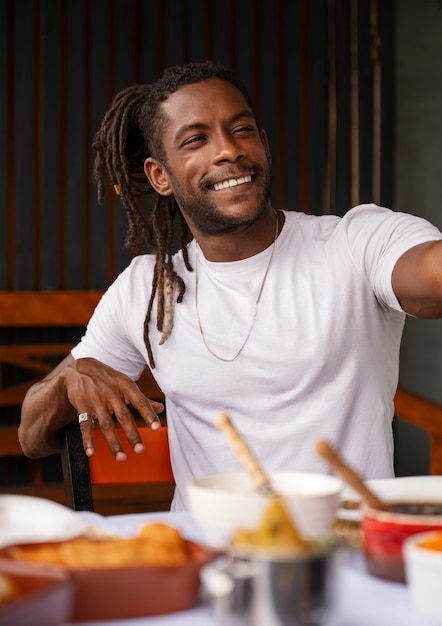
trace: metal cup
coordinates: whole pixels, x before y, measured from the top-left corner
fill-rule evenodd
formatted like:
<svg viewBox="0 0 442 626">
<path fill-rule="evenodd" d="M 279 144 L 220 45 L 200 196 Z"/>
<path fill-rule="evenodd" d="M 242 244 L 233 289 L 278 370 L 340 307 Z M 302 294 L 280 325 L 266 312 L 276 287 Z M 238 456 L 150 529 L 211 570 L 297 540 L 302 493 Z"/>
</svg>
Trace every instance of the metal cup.
<svg viewBox="0 0 442 626">
<path fill-rule="evenodd" d="M 336 549 L 329 549 L 322 553 L 303 556 L 280 557 L 259 555 L 244 557 L 233 556 L 220 559 L 203 568 L 202 580 L 211 602 L 219 626 L 319 626 L 324 625 L 333 603 L 333 586 Z"/>
</svg>

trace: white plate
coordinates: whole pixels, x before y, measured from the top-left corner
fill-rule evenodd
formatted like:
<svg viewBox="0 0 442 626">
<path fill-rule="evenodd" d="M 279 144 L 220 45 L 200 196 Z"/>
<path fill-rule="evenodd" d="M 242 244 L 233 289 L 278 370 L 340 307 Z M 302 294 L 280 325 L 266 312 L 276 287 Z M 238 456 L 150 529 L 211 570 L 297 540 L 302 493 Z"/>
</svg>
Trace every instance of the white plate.
<svg viewBox="0 0 442 626">
<path fill-rule="evenodd" d="M 387 501 L 412 500 L 422 500 L 442 501 L 442 476 L 430 475 L 423 476 L 411 476 L 394 478 L 367 480 L 366 484 L 379 498 Z M 358 521 L 362 518 L 360 509 L 345 509 L 341 507 L 338 511 L 337 515 L 338 519 L 342 519 Z M 360 502 L 361 498 L 354 490 L 349 487 L 345 487 L 341 495 L 341 502 L 348 500 Z"/>
<path fill-rule="evenodd" d="M 0 548 L 23 543 L 37 543 L 49 541 L 63 541 L 83 534 L 89 526 L 72 510 L 58 503 L 38 497 L 7 494 L 0 496 Z"/>
</svg>

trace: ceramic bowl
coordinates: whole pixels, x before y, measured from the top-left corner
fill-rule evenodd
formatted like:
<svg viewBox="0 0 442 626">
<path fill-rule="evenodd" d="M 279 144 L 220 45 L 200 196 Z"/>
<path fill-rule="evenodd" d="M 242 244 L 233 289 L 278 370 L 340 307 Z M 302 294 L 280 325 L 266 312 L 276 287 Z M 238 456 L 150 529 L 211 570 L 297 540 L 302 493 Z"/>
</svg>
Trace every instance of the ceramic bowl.
<svg viewBox="0 0 442 626">
<path fill-rule="evenodd" d="M 408 480 L 386 480 L 383 488 L 382 481 L 377 481 L 376 493 L 388 504 L 392 507 L 392 511 L 379 511 L 366 507 L 362 507 L 362 519 L 361 523 L 364 550 L 368 569 L 373 574 L 378 577 L 398 582 L 405 582 L 405 575 L 403 551 L 404 541 L 409 537 L 418 533 L 442 528 L 442 477 L 435 476 L 412 477 Z"/>
<path fill-rule="evenodd" d="M 239 528 L 250 530 L 256 529 L 269 502 L 269 498 L 259 493 L 249 477 L 246 473 L 227 473 L 207 476 L 191 481 L 187 486 L 189 509 L 204 532 L 204 539 L 207 544 L 223 549 L 228 548 L 235 531 Z M 269 475 L 275 489 L 282 494 L 284 505 L 291 516 L 300 534 L 307 539 L 315 539 L 327 534 L 335 520 L 340 503 L 340 495 L 344 485 L 341 480 L 332 476 L 310 473 L 276 472 Z"/>
<path fill-rule="evenodd" d="M 433 531 L 414 535 L 406 539 L 403 546 L 406 580 L 409 586 L 412 602 L 417 611 L 426 619 L 429 625 L 436 626 L 442 626 L 442 531 Z"/>
<path fill-rule="evenodd" d="M 45 566 L 28 568 L 27 564 L 14 562 L 6 558 L 0 558 L 0 576 L 5 577 L 12 582 L 17 594 L 11 599 L 0 603 L 0 625 L 5 626 L 59 626 L 71 621 L 75 597 L 75 587 L 65 572 L 49 571 Z"/>
<path fill-rule="evenodd" d="M 190 609 L 198 603 L 200 588 L 200 569 L 218 555 L 212 550 L 190 541 L 188 541 L 189 559 L 184 563 L 177 565 L 142 565 L 138 566 L 71 568 L 31 561 L 14 561 L 12 547 L 3 551 L 3 559 L 26 569 L 29 576 L 38 572 L 49 577 L 62 576 L 72 583 L 75 589 L 75 593 L 70 622 L 123 619 L 161 615 Z"/>
<path fill-rule="evenodd" d="M 82 569 L 72 570 L 68 573 L 76 585 L 77 595 L 72 621 L 112 620 L 161 615 L 190 609 L 198 603 L 200 588 L 200 569 L 213 559 L 213 554 L 197 544 L 193 544 L 193 554 L 189 561 L 181 565 L 132 567 L 113 569 Z"/>
</svg>

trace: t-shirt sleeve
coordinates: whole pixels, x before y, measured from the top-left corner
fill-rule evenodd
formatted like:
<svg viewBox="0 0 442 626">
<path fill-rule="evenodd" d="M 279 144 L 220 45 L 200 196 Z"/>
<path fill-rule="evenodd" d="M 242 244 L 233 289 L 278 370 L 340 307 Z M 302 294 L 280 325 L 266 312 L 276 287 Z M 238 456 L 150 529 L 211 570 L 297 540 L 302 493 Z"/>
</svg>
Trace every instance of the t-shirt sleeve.
<svg viewBox="0 0 442 626">
<path fill-rule="evenodd" d="M 379 302 L 393 309 L 403 311 L 392 288 L 392 273 L 396 263 L 402 254 L 413 247 L 422 243 L 442 239 L 442 234 L 439 229 L 423 218 L 408 214 L 395 211 L 372 204 L 354 207 L 341 219 L 346 230 L 346 234 L 350 252 L 356 263 L 367 278 Z"/>
<path fill-rule="evenodd" d="M 134 299 L 134 295 L 140 293 L 134 287 L 135 278 L 134 265 L 134 260 L 129 267 L 121 273 L 101 298 L 87 326 L 86 332 L 79 343 L 72 349 L 71 353 L 75 359 L 89 357 L 94 358 L 117 370 L 126 374 L 133 380 L 137 380 L 146 366 L 146 359 L 140 341 L 143 336 L 143 328 L 145 309 L 140 310 Z"/>
</svg>

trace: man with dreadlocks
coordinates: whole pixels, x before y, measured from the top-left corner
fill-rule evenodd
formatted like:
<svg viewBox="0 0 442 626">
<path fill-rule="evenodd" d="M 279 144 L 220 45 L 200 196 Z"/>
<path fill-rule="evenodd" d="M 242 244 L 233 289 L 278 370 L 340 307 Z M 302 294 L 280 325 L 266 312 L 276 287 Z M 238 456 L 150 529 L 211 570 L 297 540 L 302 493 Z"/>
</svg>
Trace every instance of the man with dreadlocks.
<svg viewBox="0 0 442 626">
<path fill-rule="evenodd" d="M 157 415 L 163 406 L 145 397 L 135 383 L 147 363 L 165 394 L 172 464 L 176 481 L 173 509 L 186 507 L 185 485 L 193 476 L 238 469 L 237 463 L 212 421 L 219 410 L 227 411 L 267 470 L 327 471 L 325 464 L 313 451 L 315 442 L 322 437 L 334 443 L 349 462 L 368 478 L 393 476 L 392 403 L 398 379 L 398 353 L 406 313 L 423 318 L 442 317 L 442 233 L 423 219 L 370 204 L 354 207 L 343 216 L 312 216 L 296 210 L 274 210 L 270 200 L 271 179 L 269 146 L 246 92 L 224 67 L 208 62 L 170 68 L 155 84 L 130 87 L 116 96 L 95 138 L 95 175 L 101 202 L 108 176 L 126 209 L 129 222 L 128 243 L 136 250 L 147 243 L 151 253 L 137 255 L 103 296 L 80 343 L 50 375 L 30 389 L 24 401 L 19 436 L 25 453 L 34 458 L 58 451 L 59 432 L 68 422 L 79 418 L 86 454 L 94 454 L 92 419 L 97 419 L 117 462 L 126 459 L 113 422 L 114 415 L 135 453 L 143 453 L 143 445 L 128 405 L 134 406 L 154 431 L 161 427 Z M 155 192 L 156 202 L 148 222 L 137 208 L 137 197 Z M 179 251 L 174 251 L 176 220 L 179 226 Z"/>
</svg>

